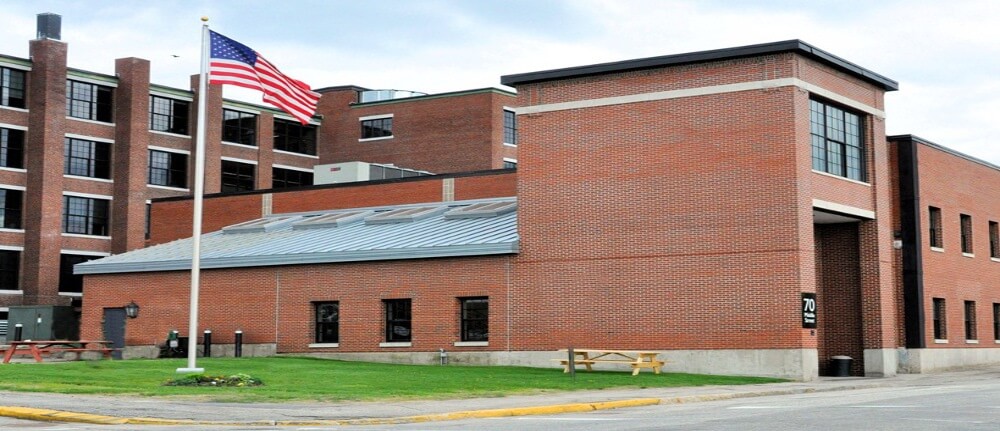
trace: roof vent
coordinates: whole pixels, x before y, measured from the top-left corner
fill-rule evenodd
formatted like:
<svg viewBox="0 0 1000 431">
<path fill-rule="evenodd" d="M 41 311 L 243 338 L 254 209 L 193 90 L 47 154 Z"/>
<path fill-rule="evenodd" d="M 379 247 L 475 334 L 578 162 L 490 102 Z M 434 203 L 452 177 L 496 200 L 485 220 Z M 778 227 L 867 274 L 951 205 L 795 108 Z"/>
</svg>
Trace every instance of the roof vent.
<svg viewBox="0 0 1000 431">
<path fill-rule="evenodd" d="M 375 214 L 369 217 L 365 218 L 365 223 L 369 225 L 376 224 L 386 224 L 410 222 L 424 219 L 441 213 L 448 209 L 444 206 L 438 207 L 425 207 L 401 208 Z"/>
<path fill-rule="evenodd" d="M 445 213 L 444 218 L 449 219 L 475 218 L 490 217 L 494 217 L 512 212 L 517 209 L 517 201 L 502 201 L 500 202 L 486 202 L 465 206 L 455 208 Z"/>
<path fill-rule="evenodd" d="M 37 15 L 37 39 L 46 39 L 61 40 L 61 16 L 53 13 L 42 13 Z"/>
</svg>

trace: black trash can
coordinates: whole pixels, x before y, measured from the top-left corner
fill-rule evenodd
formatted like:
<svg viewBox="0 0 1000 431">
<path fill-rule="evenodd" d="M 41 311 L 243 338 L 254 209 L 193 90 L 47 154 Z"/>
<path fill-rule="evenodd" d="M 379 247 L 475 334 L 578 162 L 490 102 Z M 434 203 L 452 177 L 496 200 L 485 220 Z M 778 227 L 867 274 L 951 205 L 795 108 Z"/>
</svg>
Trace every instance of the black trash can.
<svg viewBox="0 0 1000 431">
<path fill-rule="evenodd" d="M 846 356 L 833 356 L 831 359 L 830 369 L 832 377 L 849 377 L 851 365 L 853 358 Z"/>
</svg>

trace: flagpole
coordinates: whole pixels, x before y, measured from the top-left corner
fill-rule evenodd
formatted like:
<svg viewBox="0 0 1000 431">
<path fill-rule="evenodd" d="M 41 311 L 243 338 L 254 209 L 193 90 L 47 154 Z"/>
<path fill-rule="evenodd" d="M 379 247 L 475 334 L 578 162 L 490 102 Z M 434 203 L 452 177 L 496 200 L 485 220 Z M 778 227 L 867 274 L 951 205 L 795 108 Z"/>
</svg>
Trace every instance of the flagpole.
<svg viewBox="0 0 1000 431">
<path fill-rule="evenodd" d="M 204 179 L 205 127 L 207 92 L 207 74 L 209 54 L 209 36 L 208 17 L 202 17 L 203 24 L 202 31 L 201 62 L 199 80 L 196 135 L 193 222 L 191 276 L 189 320 L 188 356 L 187 367 L 177 369 L 177 373 L 201 373 L 205 370 L 196 366 L 199 291 L 200 285 L 200 252 Z"/>
</svg>

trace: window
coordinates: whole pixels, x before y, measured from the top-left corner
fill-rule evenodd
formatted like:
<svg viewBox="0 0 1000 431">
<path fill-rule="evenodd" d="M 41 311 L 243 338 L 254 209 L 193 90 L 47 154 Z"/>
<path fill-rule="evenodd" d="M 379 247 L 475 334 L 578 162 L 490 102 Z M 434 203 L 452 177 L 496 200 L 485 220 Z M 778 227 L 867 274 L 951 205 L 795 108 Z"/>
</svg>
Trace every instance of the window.
<svg viewBox="0 0 1000 431">
<path fill-rule="evenodd" d="M 976 306 L 974 301 L 964 301 L 965 311 L 965 340 L 977 340 L 976 321 Z"/>
<path fill-rule="evenodd" d="M 151 227 L 151 204 L 148 200 L 145 206 L 145 212 L 144 235 L 144 239 L 150 239 Z"/>
<path fill-rule="evenodd" d="M 64 196 L 63 209 L 63 233 L 104 236 L 109 236 L 109 200 L 72 196 Z"/>
<path fill-rule="evenodd" d="M 1000 303 L 993 303 L 993 321 L 994 339 L 1000 342 Z"/>
<path fill-rule="evenodd" d="M 339 343 L 339 302 L 314 302 L 315 312 L 315 325 L 316 329 L 315 340 L 316 343 Z"/>
<path fill-rule="evenodd" d="M 0 310 L 0 342 L 6 342 L 8 331 L 9 308 L 3 307 Z M 0 285 L 0 290 L 4 289 Z"/>
<path fill-rule="evenodd" d="M 19 190 L 0 189 L 0 228 L 13 229 L 22 229 L 22 208 L 23 192 Z"/>
<path fill-rule="evenodd" d="M 810 111 L 812 150 L 812 169 L 860 181 L 865 181 L 865 170 L 863 140 L 863 126 L 861 116 L 815 100 L 810 100 Z"/>
<path fill-rule="evenodd" d="M 1000 258 L 1000 225 L 998 222 L 990 221 L 989 224 L 990 252 L 991 258 Z"/>
<path fill-rule="evenodd" d="M 13 69 L 5 67 L 0 67 L 0 106 L 4 106 L 16 108 L 25 108 L 25 72 L 21 70 Z"/>
<path fill-rule="evenodd" d="M 394 300 L 384 300 L 385 318 L 385 338 L 386 342 L 411 342 L 411 299 L 396 299 Z"/>
<path fill-rule="evenodd" d="M 460 298 L 461 310 L 461 341 L 488 341 L 488 298 L 484 297 L 478 297 L 476 298 Z"/>
<path fill-rule="evenodd" d="M 20 290 L 19 281 L 20 251 L 6 250 L 0 250 L 0 290 Z"/>
<path fill-rule="evenodd" d="M 64 174 L 95 178 L 110 179 L 110 161 L 111 143 L 72 138 L 64 138 Z"/>
<path fill-rule="evenodd" d="M 158 96 L 150 95 L 150 130 L 186 135 L 188 134 L 188 130 L 190 103 L 186 101 L 178 100 Z"/>
<path fill-rule="evenodd" d="M 369 139 L 374 138 L 389 137 L 393 136 L 392 128 L 393 120 L 392 116 L 384 118 L 361 120 L 361 139 Z"/>
<path fill-rule="evenodd" d="M 316 150 L 317 130 L 315 126 L 307 126 L 296 122 L 274 119 L 274 149 L 283 151 L 311 155 L 316 155 Z"/>
<path fill-rule="evenodd" d="M 255 166 L 251 164 L 227 160 L 222 160 L 221 191 L 225 193 L 254 190 L 255 186 Z"/>
<path fill-rule="evenodd" d="M 59 289 L 59 293 L 82 293 L 83 283 L 83 276 L 74 274 L 73 269 L 74 265 L 103 257 L 101 256 L 84 255 L 64 254 L 60 254 L 60 266 Z"/>
<path fill-rule="evenodd" d="M 103 122 L 112 122 L 112 88 L 104 86 L 76 81 L 68 80 L 66 92 L 67 96 L 67 115 L 70 117 Z"/>
<path fill-rule="evenodd" d="M 23 130 L 0 128 L 0 167 L 15 168 L 19 169 L 24 167 L 23 163 L 24 137 L 25 134 Z"/>
<path fill-rule="evenodd" d="M 517 160 L 505 159 L 503 161 L 503 169 L 516 169 L 517 167 Z"/>
<path fill-rule="evenodd" d="M 222 141 L 251 146 L 256 146 L 257 115 L 233 110 L 223 109 L 223 128 Z"/>
<path fill-rule="evenodd" d="M 947 339 L 945 307 L 945 300 L 942 298 L 933 298 L 933 326 L 934 338 L 937 340 L 945 340 Z"/>
<path fill-rule="evenodd" d="M 181 188 L 187 188 L 187 161 L 188 157 L 186 154 L 153 150 L 149 150 L 149 171 L 148 184 L 162 186 Z"/>
<path fill-rule="evenodd" d="M 972 220 L 971 216 L 963 214 L 960 215 L 961 239 L 961 245 L 962 253 L 971 254 L 973 253 Z"/>
<path fill-rule="evenodd" d="M 274 167 L 272 170 L 272 188 L 276 189 L 281 188 L 295 187 L 313 185 L 313 173 L 309 172 L 290 169 L 286 169 Z"/>
<path fill-rule="evenodd" d="M 517 145 L 517 125 L 515 112 L 508 110 L 503 110 L 504 132 L 504 143 L 512 145 Z"/>
<path fill-rule="evenodd" d="M 934 248 L 943 248 L 943 235 L 942 226 L 941 209 L 934 207 L 929 207 L 929 218 L 930 230 L 929 234 L 930 242 L 930 246 Z"/>
</svg>

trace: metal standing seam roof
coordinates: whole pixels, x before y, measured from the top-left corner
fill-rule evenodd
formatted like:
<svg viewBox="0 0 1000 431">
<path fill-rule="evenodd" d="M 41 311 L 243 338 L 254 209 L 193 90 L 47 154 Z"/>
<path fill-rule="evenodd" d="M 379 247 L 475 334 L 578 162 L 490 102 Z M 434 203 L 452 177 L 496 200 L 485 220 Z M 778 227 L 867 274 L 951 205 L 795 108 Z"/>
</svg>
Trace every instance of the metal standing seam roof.
<svg viewBox="0 0 1000 431">
<path fill-rule="evenodd" d="M 500 198 L 469 201 L 443 202 L 290 214 L 277 214 L 232 226 L 201 236 L 201 268 L 206 269 L 386 260 L 509 254 L 518 253 L 517 210 L 498 214 L 488 213 L 470 217 L 446 217 L 447 212 L 480 203 L 510 202 L 516 204 L 516 198 Z M 78 264 L 74 268 L 74 274 L 93 274 L 190 270 L 193 244 L 191 237 Z M 441 210 L 423 218 L 395 223 L 366 223 L 365 219 L 397 208 L 435 207 Z M 334 223 L 295 229 L 296 222 L 315 220 L 315 216 L 343 213 L 355 213 L 361 211 L 373 211 L 372 215 L 338 225 Z M 250 223 L 253 228 L 239 228 Z M 260 221 L 265 220 L 281 222 L 269 223 Z M 267 224 L 267 229 L 256 228 Z"/>
</svg>

